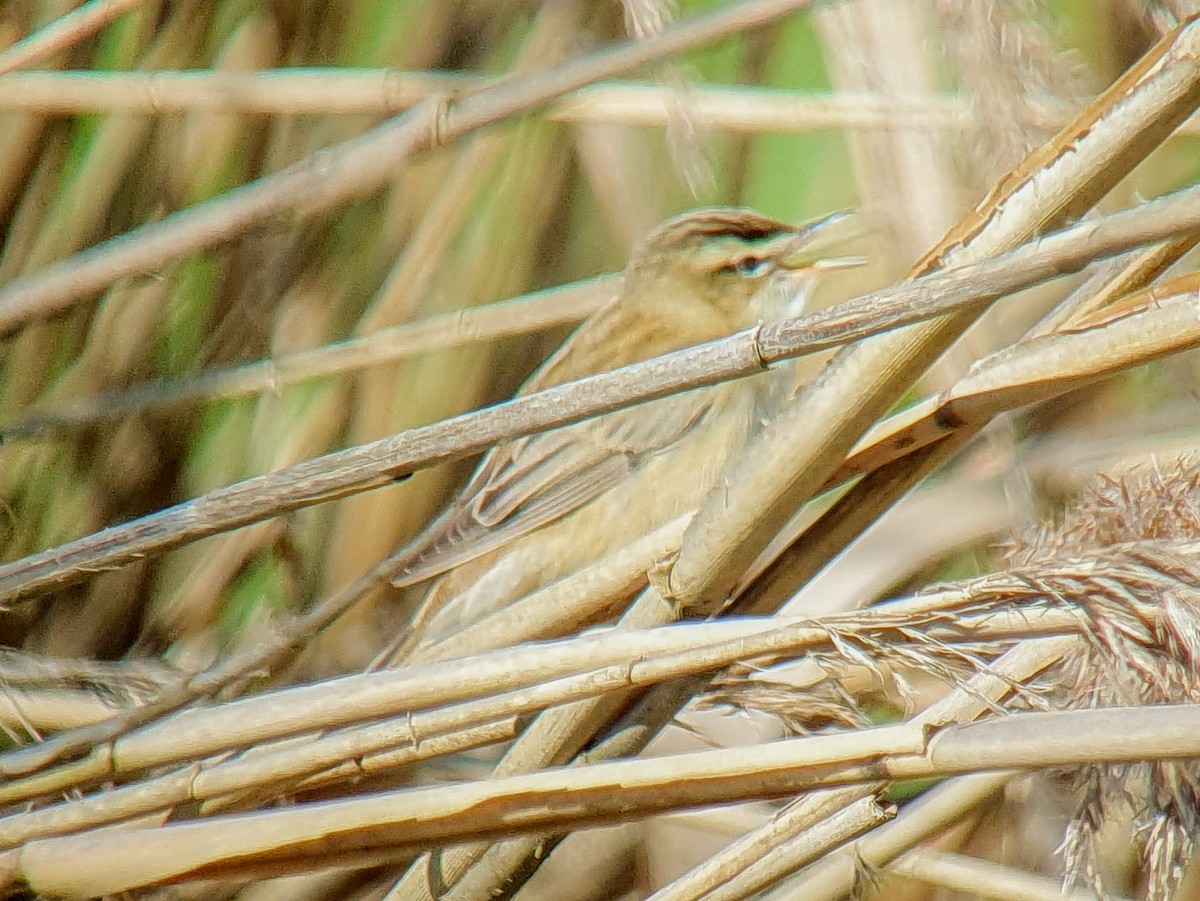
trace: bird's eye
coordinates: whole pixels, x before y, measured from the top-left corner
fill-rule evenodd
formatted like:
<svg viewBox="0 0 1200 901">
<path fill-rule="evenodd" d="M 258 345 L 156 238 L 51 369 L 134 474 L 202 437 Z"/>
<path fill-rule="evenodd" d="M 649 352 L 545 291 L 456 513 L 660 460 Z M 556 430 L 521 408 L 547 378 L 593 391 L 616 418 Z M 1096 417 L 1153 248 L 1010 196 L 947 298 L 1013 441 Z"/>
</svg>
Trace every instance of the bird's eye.
<svg viewBox="0 0 1200 901">
<path fill-rule="evenodd" d="M 731 263 L 726 270 L 745 276 L 756 277 L 766 274 L 772 265 L 771 260 L 753 256 L 744 256 Z"/>
</svg>

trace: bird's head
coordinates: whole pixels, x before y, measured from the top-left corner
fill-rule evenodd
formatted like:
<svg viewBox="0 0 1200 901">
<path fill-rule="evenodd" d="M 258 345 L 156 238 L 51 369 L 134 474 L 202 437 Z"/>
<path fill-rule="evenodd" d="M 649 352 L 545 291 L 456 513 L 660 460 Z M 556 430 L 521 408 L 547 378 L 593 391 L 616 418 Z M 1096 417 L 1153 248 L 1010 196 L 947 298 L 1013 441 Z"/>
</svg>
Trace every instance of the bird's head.
<svg viewBox="0 0 1200 901">
<path fill-rule="evenodd" d="M 805 294 L 819 272 L 860 264 L 858 260 L 816 258 L 830 226 L 847 218 L 842 212 L 798 227 L 741 208 L 715 208 L 693 211 L 671 219 L 651 231 L 631 256 L 626 278 L 639 294 L 668 290 L 683 293 L 711 307 L 736 324 L 748 324 L 764 316 L 763 303 L 751 303 L 751 298 L 787 294 Z M 799 312 L 794 304 L 786 312 Z"/>
</svg>

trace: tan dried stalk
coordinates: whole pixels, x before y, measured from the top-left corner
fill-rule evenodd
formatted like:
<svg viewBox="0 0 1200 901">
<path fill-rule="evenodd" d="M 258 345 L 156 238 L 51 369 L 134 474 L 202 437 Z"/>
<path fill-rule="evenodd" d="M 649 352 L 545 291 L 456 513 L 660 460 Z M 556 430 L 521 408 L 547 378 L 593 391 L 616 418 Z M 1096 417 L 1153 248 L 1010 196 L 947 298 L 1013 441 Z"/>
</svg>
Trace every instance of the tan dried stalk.
<svg viewBox="0 0 1200 901">
<path fill-rule="evenodd" d="M 999 696 L 1007 692 L 1028 706 L 1071 705 L 1092 691 L 1092 680 L 1098 672 L 1124 686 L 1121 671 L 1109 664 L 1114 656 L 1161 693 L 1147 698 L 1138 693 L 1118 698 L 1138 702 L 1174 698 L 1188 677 L 1178 669 L 1178 651 L 1196 643 L 1186 612 L 1187 586 L 1195 582 L 1186 536 L 1176 534 L 1165 544 L 1132 537 L 1085 562 L 1056 545 L 1022 567 L 972 584 L 963 596 L 982 604 L 968 634 L 962 632 L 966 619 L 948 626 L 936 619 L 912 618 L 882 636 L 879 619 L 825 621 L 813 636 L 823 644 L 783 646 L 777 634 L 771 648 L 739 638 L 724 657 L 696 659 L 697 647 L 676 648 L 676 660 L 650 659 L 632 669 L 559 671 L 555 683 L 524 673 L 531 680 L 484 697 L 454 697 L 452 691 L 439 699 L 437 707 L 415 712 L 411 696 L 356 723 L 302 716 L 281 732 L 240 733 L 236 713 L 224 726 L 228 743 L 173 756 L 139 756 L 132 749 L 190 740 L 177 718 L 119 737 L 138 723 L 247 676 L 256 665 L 278 665 L 317 628 L 372 591 L 377 572 L 332 597 L 309 616 L 286 623 L 282 640 L 217 665 L 184 685 L 168 687 L 150 706 L 127 712 L 95 728 L 69 732 L 41 748 L 5 755 L 0 762 L 10 775 L 27 773 L 97 742 L 95 756 L 9 782 L 3 789 L 9 799 L 42 797 L 63 788 L 82 787 L 86 792 L 102 778 L 127 783 L 108 794 L 95 793 L 20 820 L 20 828 L 35 830 L 13 840 L 22 842 L 35 835 L 56 835 L 199 801 L 202 815 L 260 804 L 285 789 L 343 791 L 344 781 L 365 773 L 390 778 L 396 767 L 511 736 L 528 713 L 603 693 L 607 696 L 589 707 L 561 708 L 538 721 L 543 735 L 557 729 L 573 732 L 565 743 L 543 743 L 532 730 L 498 774 L 565 759 L 591 737 L 596 725 L 580 713 L 614 712 L 623 704 L 626 690 L 730 662 L 738 651 L 764 654 L 757 666 L 804 648 L 831 662 L 829 680 L 838 679 L 848 658 L 870 671 L 923 669 L 951 681 L 977 669 Z M 684 555 L 658 585 L 671 601 L 690 603 L 703 613 L 724 597 L 763 548 L 766 538 L 809 494 L 845 478 L 869 472 L 867 479 L 773 566 L 746 597 L 745 602 L 768 610 L 829 555 L 841 549 L 853 533 L 921 474 L 929 471 L 996 415 L 1190 346 L 1195 342 L 1194 279 L 1175 279 L 1158 292 L 1119 297 L 1142 287 L 1191 246 L 1182 240 L 1151 248 L 1098 288 L 1077 295 L 1031 337 L 983 362 L 939 399 L 876 428 L 851 451 L 851 445 L 914 376 L 935 349 L 983 303 L 1003 280 L 991 282 L 982 295 L 939 294 L 934 301 L 921 292 L 937 282 L 916 283 L 911 294 L 893 292 L 884 296 L 908 298 L 909 308 L 886 322 L 886 328 L 949 310 L 951 303 L 965 303 L 968 312 L 959 312 L 947 323 L 927 325 L 843 354 L 816 389 L 800 401 L 795 420 L 797 432 L 777 438 L 778 448 L 786 446 L 790 456 L 770 474 L 788 488 L 737 479 L 759 493 L 734 498 L 736 509 L 744 502 L 756 519 L 747 526 L 746 511 L 710 508 L 684 539 Z M 1046 151 L 1034 154 L 1027 168 L 1017 171 L 978 218 L 979 236 L 969 227 L 953 238 L 967 249 L 949 252 L 950 263 L 977 253 L 987 255 L 1086 207 L 1159 141 L 1197 95 L 1185 78 L 1173 80 L 1186 69 L 1186 53 L 1173 55 L 1168 50 L 1144 64 Z M 876 822 L 882 813 L 869 802 L 881 776 L 958 772 L 986 766 L 1086 761 L 1093 766 L 1088 777 L 1095 814 L 1119 790 L 1102 784 L 1109 775 L 1099 758 L 1090 758 L 1069 739 L 1078 738 L 1082 720 L 1066 720 L 1066 735 L 1042 757 L 1033 757 L 1017 731 L 970 731 L 941 730 L 933 744 L 905 755 L 902 748 L 914 733 L 897 729 L 898 745 L 880 750 L 884 764 L 876 769 L 848 756 L 824 762 L 838 768 L 836 778 L 862 778 L 862 788 L 829 788 L 796 806 L 794 815 L 777 823 L 770 840 L 773 852 L 759 859 L 752 846 L 739 842 L 740 855 L 714 859 L 716 870 L 739 878 L 681 883 L 669 891 L 715 891 L 714 897 L 743 897 L 787 876 L 788 869 L 831 846 L 830 834 L 846 837 Z M 162 832 L 133 832 L 133 843 L 108 845 L 100 835 L 27 846 L 14 858 L 41 888 L 85 892 L 152 881 L 171 868 L 174 874 L 264 875 L 274 867 L 308 867 L 312 844 L 299 851 L 273 834 L 246 835 L 243 851 L 260 839 L 261 869 L 201 858 L 205 851 L 189 862 L 172 851 L 163 857 L 163 870 L 139 874 L 112 855 L 159 835 L 189 838 L 188 827 L 170 827 Z M 203 513 L 213 501 L 239 501 L 197 529 L 188 517 L 144 520 L 124 531 L 97 536 L 88 547 L 102 556 L 49 564 L 36 581 L 10 584 L 12 596 L 82 576 L 79 567 L 110 564 L 197 537 L 231 527 L 376 484 L 404 469 L 394 469 L 396 457 L 370 460 L 370 472 L 343 473 L 347 481 L 306 486 L 279 501 L 252 491 L 209 495 L 187 512 Z M 440 803 L 453 795 L 473 805 L 499 804 L 520 811 L 521 823 L 534 831 L 565 829 L 615 816 L 642 815 L 667 803 L 689 804 L 730 799 L 747 790 L 734 772 L 719 790 L 706 794 L 674 773 L 672 783 L 664 769 L 681 761 L 671 760 L 659 772 L 648 766 L 642 783 L 637 769 L 615 770 L 631 777 L 639 789 L 613 802 L 628 805 L 617 812 L 600 805 L 581 819 L 551 809 L 579 800 L 570 790 L 586 787 L 587 777 L 574 774 L 494 780 L 495 795 L 474 785 L 439 795 L 396 795 L 395 800 Z M 444 854 L 439 861 L 446 883 L 466 875 L 450 889 L 449 897 L 479 897 L 498 889 L 497 876 L 528 863 L 554 843 L 532 838 L 488 847 L 487 842 L 511 827 L 426 820 L 404 840 L 420 842 L 408 845 L 370 829 L 369 824 L 388 822 L 366 806 L 350 800 L 336 809 L 369 825 L 346 839 L 344 856 L 332 855 L 322 863 L 386 862 L 415 847 L 435 846 L 449 838 L 479 842 L 472 854 Z M 1098 637 L 1090 654 L 1077 654 L 1069 681 L 1075 695 L 1066 699 L 1046 695 L 1036 681 L 1018 691 L 1018 676 L 997 677 L 998 658 L 1013 636 L 998 629 L 1014 598 L 1024 598 L 1057 624 L 1083 622 Z M 1149 865 L 1158 892 L 1170 885 L 1167 874 L 1186 851 L 1194 828 L 1187 818 L 1194 781 L 1187 772 L 1156 764 L 1157 772 L 1185 792 L 1169 799 L 1151 834 Z M 763 360 L 781 359 L 801 348 L 847 340 L 861 323 L 841 311 L 802 323 L 791 323 L 777 332 L 763 331 L 737 350 L 748 373 Z M 653 695 L 586 759 L 599 760 L 611 753 L 636 753 L 655 726 L 670 717 L 680 700 L 707 681 L 702 675 Z M 562 624 L 549 625 L 526 615 L 548 600 L 534 595 L 505 621 L 503 634 L 465 635 L 449 654 L 497 645 L 515 635 L 549 635 Z M 882 867 L 935 828 L 928 823 L 901 831 L 876 830 L 853 846 L 860 860 Z M 837 893 L 852 887 L 855 872 L 851 854 L 837 854 L 804 875 L 804 891 Z M 96 856 L 98 883 L 66 887 L 52 874 L 61 854 L 86 847 Z M 632 402 L 650 390 L 664 392 L 693 384 L 660 367 L 654 371 L 662 380 L 649 384 L 641 371 L 626 382 L 604 383 L 627 393 L 606 397 L 604 403 Z M 254 819 L 249 828 L 286 823 L 297 830 L 291 838 L 315 835 L 311 808 L 301 804 L 287 816 Z M 679 615 L 651 590 L 629 622 L 649 623 Z M 996 709 L 1000 704 L 977 685 L 957 693 L 958 714 Z M 942 817 L 958 816 L 996 788 L 996 780 L 969 785 L 956 806 L 948 803 Z M 1178 753 L 1183 747 L 1161 731 L 1136 752 L 1148 755 Z M 826 720 L 842 717 L 854 695 L 840 691 L 815 711 Z M 563 410 L 532 407 L 533 419 L 517 420 L 516 428 L 532 430 L 557 421 Z M 739 704 L 765 706 L 762 684 L 736 680 Z M 498 425 L 478 443 L 453 442 L 440 452 L 447 458 L 509 435 Z M 959 269 L 948 278 L 965 292 L 978 291 L 980 272 L 988 272 L 986 263 L 982 269 Z M 769 699 L 793 720 L 811 722 L 810 711 L 787 710 L 788 694 L 771 685 Z M 640 548 L 619 580 L 626 591 L 638 582 L 645 567 Z M 1085 871 L 1091 838 L 1085 823 L 1073 840 L 1073 855 Z M 744 473 L 780 459 L 765 440 L 756 457 L 745 462 Z M 839 806 L 855 798 L 868 799 L 853 809 L 850 824 L 833 828 Z M 1054 653 L 1038 649 L 1038 641 L 1027 641 L 1030 667 L 1046 666 Z M 689 360 L 699 384 L 717 378 L 699 353 Z M 760 791 L 785 795 L 810 782 L 798 771 L 788 786 L 757 786 Z M 637 632 L 613 638 L 605 653 L 628 654 Z M 1082 734 L 1097 747 L 1117 721 L 1100 717 L 1097 735 Z M 226 762 L 213 756 L 261 742 L 273 742 Z M 289 475 L 331 478 L 323 463 Z M 294 742 L 289 736 L 329 729 L 319 742 Z M 1142 230 L 1138 242 L 1160 240 L 1176 232 Z M 1166 613 L 1147 598 L 1148 593 L 1173 599 Z M 1005 741 L 1003 752 L 1026 755 L 1018 759 L 989 753 L 994 743 Z M 1159 720 L 1129 718 L 1143 729 L 1162 729 Z M 1023 207 L 1025 197 L 1053 200 L 1048 206 Z M 1108 750 L 1119 760 L 1132 751 L 1116 742 Z M 1105 235 L 1103 221 L 1095 232 L 1082 225 L 1075 235 Z M 272 703 L 269 696 L 247 701 L 249 710 Z M 559 585 L 553 590 L 572 592 L 571 602 L 594 599 L 574 596 L 574 585 Z M 233 821 L 222 818 L 197 826 L 228 827 Z M 364 463 L 368 455 L 352 455 L 337 462 Z M 485 418 L 457 422 L 459 428 L 490 422 Z M 509 807 L 516 796 L 531 801 L 530 807 Z M 1190 212 L 1174 223 L 1193 229 Z M 1014 268 L 1012 258 L 994 264 L 997 275 L 1004 266 Z M 1111 247 L 1134 246 L 1127 234 Z M 41 705 L 44 699 L 28 694 L 22 701 Z M 142 767 L 152 768 L 151 779 L 138 778 Z M 882 312 L 877 304 L 852 315 Z M 884 327 L 885 320 L 868 318 L 871 328 Z M 253 719 L 263 725 L 271 718 L 255 712 Z M 214 715 L 229 714 L 239 708 L 216 708 Z M 814 344 L 814 332 L 799 329 L 824 328 Z M 845 406 L 853 416 L 842 416 L 835 406 Z M 1065 166 L 1080 164 L 1076 173 L 1062 171 Z M 494 420 L 511 430 L 514 420 Z M 61 813 L 64 818 L 55 826 L 45 826 Z M 854 368 L 871 364 L 879 373 Z M 487 866 L 466 867 L 481 858 Z M 1195 199 L 1180 197 L 1181 208 Z M 857 374 L 871 384 L 855 384 Z M 1032 620 L 1022 624 L 1028 637 Z M 106 873 L 100 864 L 115 863 Z M 536 661 L 546 651 L 531 652 Z M 938 708 L 948 718 L 951 707 Z M 1145 226 L 1132 217 L 1124 222 Z M 1182 42 L 1186 29 L 1174 36 Z M 729 366 L 726 374 L 743 371 Z M 19 825 L 15 819 L 1 828 Z"/>
</svg>

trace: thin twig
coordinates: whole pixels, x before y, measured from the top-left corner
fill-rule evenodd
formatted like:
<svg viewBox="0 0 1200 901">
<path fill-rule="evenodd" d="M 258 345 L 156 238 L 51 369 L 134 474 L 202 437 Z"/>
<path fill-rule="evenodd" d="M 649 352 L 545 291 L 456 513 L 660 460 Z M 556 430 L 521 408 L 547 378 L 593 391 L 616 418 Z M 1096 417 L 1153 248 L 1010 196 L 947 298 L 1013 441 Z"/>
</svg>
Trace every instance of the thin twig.
<svg viewBox="0 0 1200 901">
<path fill-rule="evenodd" d="M 172 383 L 147 383 L 68 403 L 45 410 L 33 409 L 0 430 L 0 439 L 22 438 L 90 425 L 103 420 L 119 418 L 140 410 L 157 409 L 195 400 L 228 398 L 262 392 L 272 392 L 296 383 L 327 376 L 340 375 L 442 349 L 517 335 L 577 322 L 594 312 L 620 289 L 620 276 L 608 276 L 475 308 L 471 308 L 381 330 L 365 337 L 353 338 L 311 350 L 232 368 L 203 372 L 190 379 Z"/>
<path fill-rule="evenodd" d="M 9 73 L 30 63 L 72 46 L 98 31 L 115 18 L 137 6 L 142 0 L 91 0 L 83 5 L 9 47 L 0 53 L 0 74 Z"/>
<path fill-rule="evenodd" d="M 1015 868 L 969 856 L 919 846 L 906 852 L 887 866 L 887 872 L 950 891 L 967 893 L 992 901 L 1097 901 L 1097 896 L 1093 891 L 1077 888 L 1065 893 L 1061 880 L 1022 871 Z M 1105 901 L 1130 901 L 1130 899 L 1108 894 Z"/>
<path fill-rule="evenodd" d="M 0 110 L 62 115 L 121 112 L 152 114 L 201 110 L 260 115 L 343 115 L 367 113 L 394 115 L 436 95 L 457 99 L 494 84 L 497 78 L 454 72 L 407 72 L 385 69 L 293 68 L 255 72 L 195 71 L 119 72 L 70 71 L 13 73 L 0 78 Z M 552 102 L 544 114 L 554 121 L 651 126 L 666 126 L 673 104 L 683 104 L 709 128 L 748 133 L 792 132 L 825 129 L 964 129 L 971 123 L 972 104 L 962 97 L 950 95 L 891 95 L 846 91 L 831 93 L 716 84 L 692 85 L 683 96 L 669 86 L 637 81 L 612 81 L 587 87 Z M 1069 116 L 1062 102 L 1047 94 L 1024 111 L 1034 125 L 1046 129 L 1060 127 Z M 1200 123 L 1187 123 L 1180 132 L 1197 134 Z"/>
</svg>

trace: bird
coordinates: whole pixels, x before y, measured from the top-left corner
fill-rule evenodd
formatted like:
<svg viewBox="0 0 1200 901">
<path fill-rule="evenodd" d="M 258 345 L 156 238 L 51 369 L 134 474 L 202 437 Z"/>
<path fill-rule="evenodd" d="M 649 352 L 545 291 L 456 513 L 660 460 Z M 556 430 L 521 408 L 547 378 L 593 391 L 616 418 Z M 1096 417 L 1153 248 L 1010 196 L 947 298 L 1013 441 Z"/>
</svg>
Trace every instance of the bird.
<svg viewBox="0 0 1200 901">
<path fill-rule="evenodd" d="M 680 516 L 693 512 L 716 483 L 726 461 L 751 438 L 786 394 L 772 372 L 675 395 L 557 429 L 513 440 L 491 449 L 447 508 L 392 558 L 391 582 L 397 589 L 430 582 L 402 648 L 437 639 L 583 567 Z M 853 259 L 812 260 L 812 254 L 844 212 L 799 227 L 741 207 L 699 209 L 670 219 L 649 232 L 632 252 L 617 296 L 588 319 L 524 384 L 519 396 L 722 337 L 802 311 L 818 273 L 860 263 Z"/>
</svg>

